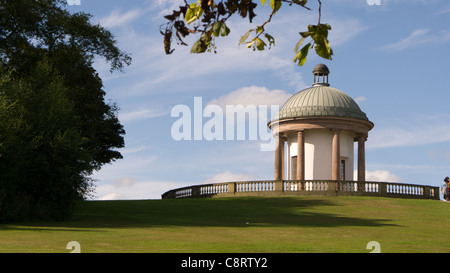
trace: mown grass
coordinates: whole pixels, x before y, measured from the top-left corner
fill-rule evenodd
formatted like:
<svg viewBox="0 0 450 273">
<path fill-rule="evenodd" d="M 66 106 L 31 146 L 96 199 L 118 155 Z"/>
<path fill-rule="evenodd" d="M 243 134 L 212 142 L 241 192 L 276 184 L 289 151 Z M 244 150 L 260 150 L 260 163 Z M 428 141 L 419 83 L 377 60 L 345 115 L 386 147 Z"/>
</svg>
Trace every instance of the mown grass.
<svg viewBox="0 0 450 273">
<path fill-rule="evenodd" d="M 450 252 L 450 203 L 431 200 L 422 200 L 358 197 L 320 197 L 305 196 L 301 197 L 195 199 L 175 200 L 97 201 L 88 201 L 80 203 L 72 220 L 65 222 L 54 222 L 0 225 L 0 252 L 71 252 L 65 248 L 69 241 L 78 241 L 81 246 L 81 252 L 125 252 L 130 253 L 143 252 L 147 253 L 160 252 L 164 253 L 245 252 L 259 253 L 272 252 L 370 252 L 366 248 L 368 242 L 375 241 L 380 242 L 381 252 Z"/>
</svg>

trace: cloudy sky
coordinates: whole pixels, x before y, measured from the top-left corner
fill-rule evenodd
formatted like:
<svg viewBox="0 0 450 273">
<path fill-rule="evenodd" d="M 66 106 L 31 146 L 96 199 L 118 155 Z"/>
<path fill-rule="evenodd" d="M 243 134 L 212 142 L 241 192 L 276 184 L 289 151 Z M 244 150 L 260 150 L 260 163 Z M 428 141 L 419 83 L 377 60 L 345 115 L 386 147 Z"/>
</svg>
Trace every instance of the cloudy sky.
<svg viewBox="0 0 450 273">
<path fill-rule="evenodd" d="M 110 73 L 108 65 L 99 60 L 95 65 L 103 80 L 108 99 L 117 103 L 121 109 L 119 117 L 126 130 L 126 147 L 122 149 L 123 159 L 106 166 L 92 177 L 98 180 L 96 192 L 97 199 L 157 199 L 167 190 L 188 185 L 235 180 L 256 180 L 273 179 L 273 152 L 261 151 L 262 132 L 257 139 L 233 140 L 175 140 L 172 135 L 172 126 L 179 118 L 171 114 L 176 105 L 184 105 L 194 113 L 195 97 L 205 109 L 207 105 L 282 105 L 287 98 L 312 84 L 312 68 L 319 63 L 325 63 L 331 71 L 330 78 L 331 86 L 342 90 L 356 100 L 361 108 L 375 125 L 366 144 L 366 158 L 367 180 L 400 182 L 440 186 L 444 177 L 450 174 L 450 56 L 450 3 L 445 0 L 380 0 L 380 5 L 369 5 L 367 0 L 333 0 L 323 1 L 321 22 L 331 24 L 330 42 L 334 52 L 333 61 L 328 61 L 310 53 L 305 66 L 299 67 L 293 62 L 294 48 L 307 24 L 317 24 L 317 1 L 308 1 L 312 11 L 296 7 L 283 6 L 266 29 L 276 39 L 276 46 L 264 52 L 255 52 L 237 44 L 241 35 L 267 19 L 270 6 L 258 6 L 253 26 L 238 17 L 227 24 L 231 31 L 229 37 L 216 39 L 217 53 L 194 55 L 189 53 L 190 47 L 176 46 L 173 55 L 165 55 L 159 28 L 166 20 L 162 17 L 184 2 L 180 0 L 81 0 L 80 5 L 67 6 L 70 11 L 92 13 L 92 21 L 108 28 L 115 36 L 121 49 L 132 54 L 133 64 L 122 73 Z M 202 118 L 203 126 L 209 118 Z M 194 42 L 187 38 L 190 45 Z"/>
</svg>

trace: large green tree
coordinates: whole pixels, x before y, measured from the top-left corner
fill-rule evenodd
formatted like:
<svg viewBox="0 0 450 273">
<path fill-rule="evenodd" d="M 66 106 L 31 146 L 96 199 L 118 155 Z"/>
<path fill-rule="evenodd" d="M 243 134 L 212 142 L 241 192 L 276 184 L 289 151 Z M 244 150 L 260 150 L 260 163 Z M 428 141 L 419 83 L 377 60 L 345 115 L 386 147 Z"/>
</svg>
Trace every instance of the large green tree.
<svg viewBox="0 0 450 273">
<path fill-rule="evenodd" d="M 102 81 L 93 67 L 94 57 L 102 57 L 111 64 L 111 71 L 121 70 L 132 61 L 130 56 L 118 49 L 116 41 L 110 32 L 99 25 L 95 25 L 90 22 L 90 15 L 82 13 L 71 14 L 65 9 L 66 1 L 56 0 L 0 0 L 0 220 L 39 218 L 63 219 L 70 216 L 75 201 L 92 193 L 93 184 L 89 177 L 93 171 L 122 157 L 116 149 L 124 146 L 123 136 L 125 132 L 117 117 L 118 106 L 104 101 L 105 92 Z"/>
</svg>

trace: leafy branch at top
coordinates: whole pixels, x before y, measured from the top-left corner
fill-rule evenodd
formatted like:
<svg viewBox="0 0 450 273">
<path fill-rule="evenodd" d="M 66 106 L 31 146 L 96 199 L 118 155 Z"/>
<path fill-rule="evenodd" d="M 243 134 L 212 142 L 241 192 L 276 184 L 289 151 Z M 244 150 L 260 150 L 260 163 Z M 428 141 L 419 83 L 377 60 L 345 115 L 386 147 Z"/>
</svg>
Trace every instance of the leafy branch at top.
<svg viewBox="0 0 450 273">
<path fill-rule="evenodd" d="M 252 0 L 198 0 L 197 2 L 189 3 L 184 0 L 184 5 L 180 6 L 178 10 L 173 10 L 172 14 L 164 16 L 168 21 L 167 23 L 162 25 L 160 31 L 164 38 L 164 46 L 166 54 L 172 54 L 174 50 L 172 47 L 172 39 L 175 39 L 177 44 L 187 46 L 183 39 L 190 35 L 200 35 L 200 37 L 192 46 L 191 53 L 216 52 L 215 38 L 229 36 L 230 30 L 226 24 L 228 19 L 232 16 L 236 14 L 243 18 L 248 18 L 251 24 L 256 15 L 255 10 L 257 4 Z M 321 1 L 318 0 L 319 6 L 319 17 L 317 25 L 309 25 L 307 32 L 300 32 L 301 38 L 295 49 L 295 55 L 294 62 L 298 62 L 300 66 L 304 64 L 310 48 L 314 48 L 317 54 L 323 58 L 330 59 L 333 53 L 328 42 L 328 32 L 332 28 L 327 24 L 320 24 L 321 12 Z M 254 50 L 262 51 L 275 45 L 275 40 L 273 36 L 266 32 L 265 28 L 267 24 L 271 22 L 274 15 L 279 11 L 283 4 L 296 5 L 311 11 L 306 5 L 308 0 L 270 0 L 270 6 L 272 10 L 267 20 L 263 23 L 255 28 L 248 31 L 240 38 L 239 45 L 243 45 Z M 300 47 L 308 36 L 313 40 L 299 50 Z M 260 0 L 263 7 L 267 0 Z"/>
</svg>

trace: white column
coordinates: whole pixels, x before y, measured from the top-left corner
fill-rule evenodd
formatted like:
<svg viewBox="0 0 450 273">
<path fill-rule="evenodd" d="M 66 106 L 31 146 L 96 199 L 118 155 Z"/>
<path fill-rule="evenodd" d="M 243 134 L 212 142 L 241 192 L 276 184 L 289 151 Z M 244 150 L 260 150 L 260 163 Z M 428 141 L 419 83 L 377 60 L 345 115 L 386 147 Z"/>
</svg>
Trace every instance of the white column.
<svg viewBox="0 0 450 273">
<path fill-rule="evenodd" d="M 304 131 L 299 131 L 297 134 L 297 174 L 296 176 L 297 180 L 305 180 L 305 146 L 304 135 Z"/>
</svg>

